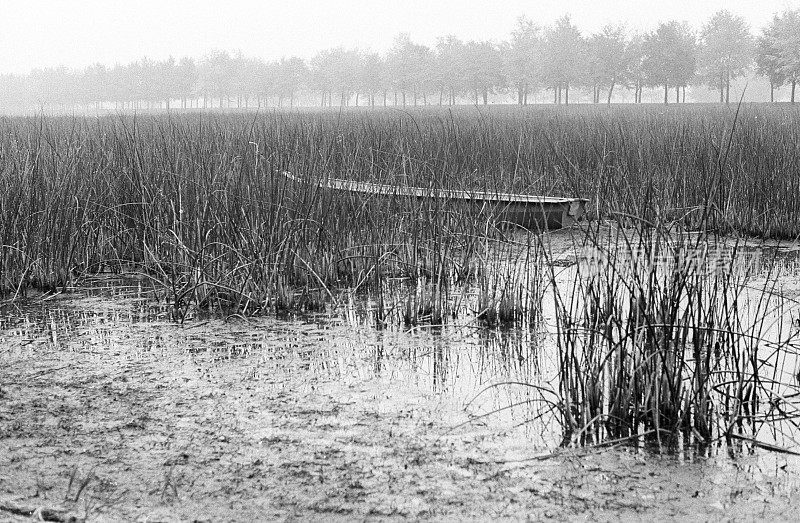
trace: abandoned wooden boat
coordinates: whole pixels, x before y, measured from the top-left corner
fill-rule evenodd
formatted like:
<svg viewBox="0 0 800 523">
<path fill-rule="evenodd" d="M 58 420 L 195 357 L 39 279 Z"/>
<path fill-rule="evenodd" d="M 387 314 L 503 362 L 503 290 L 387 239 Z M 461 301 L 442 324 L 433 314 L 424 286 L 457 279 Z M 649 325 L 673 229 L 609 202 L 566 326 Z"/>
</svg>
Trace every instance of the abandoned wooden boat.
<svg viewBox="0 0 800 523">
<path fill-rule="evenodd" d="M 310 183 L 329 191 L 348 193 L 365 198 L 370 198 L 430 200 L 449 210 L 466 210 L 486 216 L 501 226 L 515 226 L 531 229 L 556 229 L 570 226 L 583 217 L 588 200 L 581 198 L 565 198 L 481 191 L 453 190 L 381 184 L 331 178 L 312 181 L 284 172 L 285 177 L 297 183 Z"/>
</svg>

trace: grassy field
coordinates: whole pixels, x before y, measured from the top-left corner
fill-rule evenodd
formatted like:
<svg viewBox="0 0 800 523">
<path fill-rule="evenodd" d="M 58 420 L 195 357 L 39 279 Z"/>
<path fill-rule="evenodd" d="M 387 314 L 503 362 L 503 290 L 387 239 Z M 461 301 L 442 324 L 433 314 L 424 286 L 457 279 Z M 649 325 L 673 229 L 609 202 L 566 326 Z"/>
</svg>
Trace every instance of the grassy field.
<svg viewBox="0 0 800 523">
<path fill-rule="evenodd" d="M 477 240 L 487 235 L 487 224 L 473 218 L 405 204 L 375 205 L 325 197 L 313 190 L 289 186 L 280 174 L 284 170 L 307 177 L 327 175 L 429 186 L 479 188 L 591 198 L 590 218 L 637 218 L 767 237 L 792 238 L 800 235 L 800 170 L 798 110 L 783 106 L 752 105 L 738 109 L 713 106 L 672 107 L 460 108 L 456 110 L 308 112 L 245 114 L 142 115 L 99 118 L 2 118 L 0 131 L 0 292 L 15 295 L 29 287 L 62 287 L 84 272 L 131 263 L 142 266 L 170 287 L 176 301 L 224 299 L 250 309 L 289 303 L 284 287 L 311 282 L 321 290 L 379 282 L 383 274 L 433 275 L 450 280 L 479 252 Z"/>
</svg>

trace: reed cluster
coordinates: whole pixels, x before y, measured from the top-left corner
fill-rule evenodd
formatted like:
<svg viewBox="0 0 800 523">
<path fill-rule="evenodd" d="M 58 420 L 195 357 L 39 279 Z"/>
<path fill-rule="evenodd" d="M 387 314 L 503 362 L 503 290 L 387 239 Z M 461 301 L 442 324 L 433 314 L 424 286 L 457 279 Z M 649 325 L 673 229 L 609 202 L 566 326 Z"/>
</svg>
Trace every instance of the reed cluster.
<svg viewBox="0 0 800 523">
<path fill-rule="evenodd" d="M 798 110 L 786 107 L 745 106 L 737 113 L 715 107 L 516 108 L 403 111 L 294 112 L 258 114 L 199 114 L 98 118 L 0 118 L 0 294 L 18 298 L 29 290 L 62 288 L 92 272 L 135 270 L 150 278 L 179 321 L 200 307 L 245 313 L 323 310 L 332 304 L 356 308 L 368 302 L 375 326 L 439 324 L 469 315 L 476 325 L 537 327 L 544 317 L 544 294 L 553 293 L 558 383 L 546 395 L 563 420 L 567 442 L 593 442 L 642 434 L 685 435 L 704 441 L 757 435 L 761 424 L 795 420 L 797 339 L 785 329 L 796 309 L 772 289 L 769 276 L 753 289 L 758 272 L 747 269 L 736 232 L 791 239 L 800 235 L 800 170 Z M 565 285 L 542 235 L 503 232 L 487 216 L 449 207 L 437 199 L 373 198 L 323 190 L 314 182 L 328 176 L 447 189 L 467 189 L 590 197 L 590 224 L 582 227 L 583 243 L 575 254 L 595 253 L 571 269 L 575 279 Z M 301 176 L 310 183 L 293 182 L 284 172 Z"/>
<path fill-rule="evenodd" d="M 800 338 L 789 323 L 798 303 L 779 294 L 776 275 L 770 273 L 771 260 L 761 260 L 758 250 L 747 251 L 737 240 L 702 232 L 689 232 L 679 226 L 659 222 L 627 228 L 590 228 L 586 230 L 587 255 L 578 266 L 571 285 L 552 285 L 556 306 L 558 361 L 558 404 L 565 430 L 565 443 L 591 443 L 649 435 L 659 442 L 709 442 L 727 439 L 763 440 L 764 432 L 774 432 L 765 439 L 795 447 L 798 442 L 792 438 L 800 409 L 795 399 L 800 393 L 800 384 L 795 377 Z"/>
<path fill-rule="evenodd" d="M 422 186 L 588 197 L 592 200 L 589 218 L 668 216 L 692 228 L 696 209 L 712 209 L 715 229 L 783 237 L 800 235 L 798 139 L 797 110 L 783 107 L 743 106 L 733 133 L 735 114 L 721 107 L 513 108 L 401 111 L 302 111 L 259 114 L 204 114 L 75 118 L 0 118 L 0 293 L 22 296 L 28 288 L 56 288 L 91 272 L 133 266 L 151 276 L 181 318 L 191 307 L 225 307 L 248 313 L 279 309 L 319 309 L 342 289 L 380 293 L 395 277 L 431 288 L 410 300 L 404 320 L 411 323 L 431 309 L 434 320 L 447 315 L 419 302 L 441 302 L 474 267 L 491 258 L 485 246 L 501 234 L 484 218 L 445 208 L 439 203 L 358 200 L 344 195 L 327 195 L 314 186 L 291 183 L 280 174 L 287 171 L 311 180 L 326 176 Z M 481 281 L 482 316 L 489 324 L 529 315 L 520 289 L 531 287 L 521 275 L 496 274 Z"/>
<path fill-rule="evenodd" d="M 331 171 L 331 162 L 341 154 L 335 139 L 328 144 L 320 128 L 333 124 L 328 116 L 286 121 L 284 114 L 253 119 L 237 116 L 198 116 L 193 118 L 39 119 L 4 119 L 0 158 L 0 291 L 19 297 L 29 288 L 57 288 L 93 271 L 135 269 L 151 277 L 180 320 L 194 307 L 220 307 L 251 314 L 268 310 L 318 309 L 336 299 L 337 291 L 379 292 L 390 279 L 433 280 L 437 289 L 443 289 L 470 265 L 478 245 L 473 238 L 486 235 L 487 220 L 442 208 L 441 202 L 365 199 L 327 193 L 312 182 Z M 294 183 L 281 173 L 298 172 L 311 183 Z"/>
</svg>

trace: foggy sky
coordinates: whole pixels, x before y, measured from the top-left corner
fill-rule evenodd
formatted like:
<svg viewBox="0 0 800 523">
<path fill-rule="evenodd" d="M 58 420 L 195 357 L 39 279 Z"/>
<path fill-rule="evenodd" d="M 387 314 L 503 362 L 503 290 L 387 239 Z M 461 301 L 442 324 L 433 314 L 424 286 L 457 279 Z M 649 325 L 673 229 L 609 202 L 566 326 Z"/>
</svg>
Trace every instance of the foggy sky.
<svg viewBox="0 0 800 523">
<path fill-rule="evenodd" d="M 340 46 L 386 52 L 397 33 L 408 32 L 414 41 L 433 46 L 437 37 L 452 34 L 464 39 L 507 39 L 518 17 L 523 14 L 541 25 L 548 25 L 567 12 L 586 35 L 609 23 L 624 23 L 629 29 L 647 31 L 666 19 L 685 20 L 698 29 L 714 12 L 724 8 L 747 19 L 754 33 L 769 22 L 773 13 L 789 8 L 800 8 L 800 0 L 406 0 L 261 0 L 191 0 L 0 0 L 0 73 L 26 73 L 35 68 L 63 65 L 78 69 L 97 63 L 108 65 L 129 63 L 145 56 L 152 59 L 187 56 L 201 58 L 212 50 L 240 51 L 246 55 L 271 60 L 287 56 L 311 57 L 319 50 Z"/>
</svg>

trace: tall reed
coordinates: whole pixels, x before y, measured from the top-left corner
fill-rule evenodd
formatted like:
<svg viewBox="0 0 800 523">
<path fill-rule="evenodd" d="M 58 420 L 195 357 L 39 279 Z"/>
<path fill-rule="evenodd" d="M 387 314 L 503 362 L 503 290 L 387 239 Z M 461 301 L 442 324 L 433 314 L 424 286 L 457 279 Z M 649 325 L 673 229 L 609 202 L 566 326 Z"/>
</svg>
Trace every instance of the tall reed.
<svg viewBox="0 0 800 523">
<path fill-rule="evenodd" d="M 620 217 L 619 213 L 651 219 L 659 212 L 692 228 L 698 206 L 713 210 L 716 229 L 784 237 L 800 235 L 797 139 L 797 113 L 793 108 L 745 106 L 729 148 L 727 142 L 734 115 L 719 107 L 681 108 L 516 108 L 402 111 L 302 111 L 259 114 L 206 114 L 89 118 L 2 118 L 0 129 L 0 293 L 19 296 L 29 288 L 60 288 L 91 271 L 137 267 L 157 281 L 180 319 L 193 307 L 230 307 L 246 313 L 289 308 L 317 308 L 334 300 L 338 289 L 355 289 L 377 293 L 390 278 L 426 279 L 438 289 L 430 295 L 443 296 L 484 253 L 482 239 L 501 235 L 484 219 L 428 202 L 359 200 L 288 182 L 280 173 L 287 171 L 311 180 L 326 176 L 446 188 L 486 189 L 591 197 L 591 218 Z M 492 294 L 506 284 L 506 277 L 484 282 L 485 303 L 508 303 L 515 290 Z"/>
<path fill-rule="evenodd" d="M 745 437 L 754 440 L 768 420 L 793 423 L 800 405 L 786 399 L 800 394 L 794 375 L 799 340 L 797 333 L 788 328 L 788 311 L 797 305 L 775 291 L 776 279 L 761 267 L 757 251 L 746 252 L 737 240 L 719 237 L 705 232 L 694 233 L 672 223 L 658 222 L 647 224 L 639 222 L 633 227 L 588 227 L 584 240 L 589 254 L 577 267 L 571 286 L 552 286 L 556 307 L 559 378 L 559 405 L 565 429 L 565 442 L 585 443 L 650 434 L 660 441 L 676 442 L 684 438 L 702 442 Z M 782 415 L 772 406 L 781 404 Z"/>
</svg>

